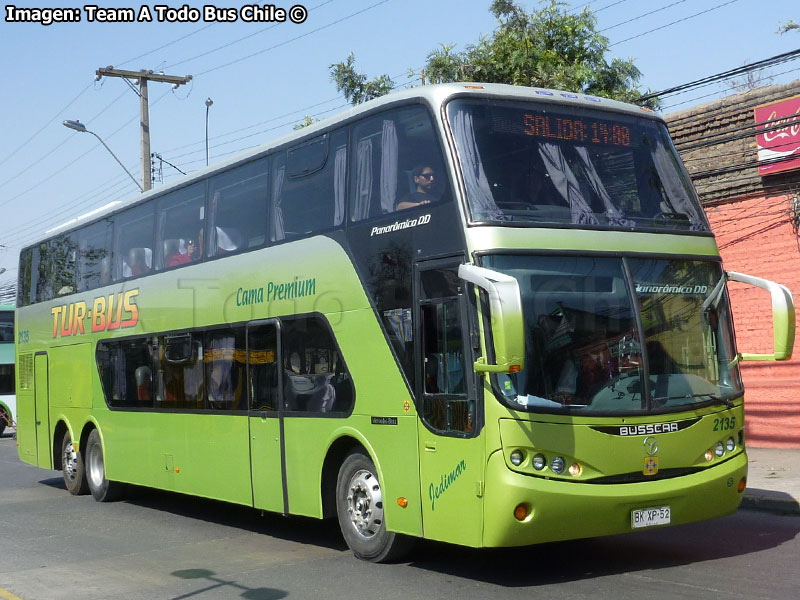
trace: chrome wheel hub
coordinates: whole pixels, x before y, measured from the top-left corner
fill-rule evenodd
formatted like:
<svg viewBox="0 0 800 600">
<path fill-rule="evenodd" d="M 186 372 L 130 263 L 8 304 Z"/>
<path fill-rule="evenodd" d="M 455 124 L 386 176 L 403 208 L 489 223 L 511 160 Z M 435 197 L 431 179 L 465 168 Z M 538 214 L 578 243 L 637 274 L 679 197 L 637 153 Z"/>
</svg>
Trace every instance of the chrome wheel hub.
<svg viewBox="0 0 800 600">
<path fill-rule="evenodd" d="M 78 454 L 74 449 L 74 444 L 70 441 L 64 448 L 62 458 L 62 462 L 64 475 L 68 480 L 73 481 L 75 480 L 78 461 Z"/>
<path fill-rule="evenodd" d="M 98 443 L 90 447 L 85 467 L 90 481 L 96 489 L 102 485 L 104 477 L 104 464 L 102 450 L 101 446 Z"/>
<path fill-rule="evenodd" d="M 364 538 L 370 538 L 377 534 L 383 521 L 383 509 L 382 494 L 379 482 L 371 472 L 364 470 L 360 470 L 352 478 L 348 489 L 347 508 L 350 519 L 357 533 Z"/>
</svg>

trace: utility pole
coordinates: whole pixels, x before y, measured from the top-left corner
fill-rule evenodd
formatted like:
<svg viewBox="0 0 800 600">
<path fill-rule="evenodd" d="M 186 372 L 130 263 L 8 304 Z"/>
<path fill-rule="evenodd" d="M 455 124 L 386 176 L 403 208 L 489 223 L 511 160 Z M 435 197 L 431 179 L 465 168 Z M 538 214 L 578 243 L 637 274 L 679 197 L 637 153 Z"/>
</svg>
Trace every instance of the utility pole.
<svg viewBox="0 0 800 600">
<path fill-rule="evenodd" d="M 144 192 L 152 188 L 152 175 L 150 159 L 150 140 L 148 94 L 147 81 L 170 83 L 175 88 L 192 80 L 192 74 L 184 77 L 165 75 L 161 73 L 155 73 L 151 70 L 130 71 L 126 70 L 114 69 L 113 66 L 97 69 L 96 76 L 97 81 L 104 76 L 138 80 L 139 89 L 138 94 L 140 98 L 141 150 L 142 188 Z"/>
</svg>

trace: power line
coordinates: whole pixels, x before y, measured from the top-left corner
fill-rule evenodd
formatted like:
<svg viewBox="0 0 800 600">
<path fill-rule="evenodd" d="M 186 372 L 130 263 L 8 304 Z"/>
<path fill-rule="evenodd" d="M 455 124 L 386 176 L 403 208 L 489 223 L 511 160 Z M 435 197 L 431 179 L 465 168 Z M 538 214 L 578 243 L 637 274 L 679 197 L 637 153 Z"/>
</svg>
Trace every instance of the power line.
<svg viewBox="0 0 800 600">
<path fill-rule="evenodd" d="M 257 31 L 207 51 L 200 54 L 169 65 L 165 68 L 170 69 L 174 67 L 203 57 L 239 43 L 243 41 L 261 34 L 269 30 L 281 25 L 281 23 L 275 23 Z M 309 9 L 310 12 L 336 0 L 325 0 L 325 1 Z"/>
<path fill-rule="evenodd" d="M 390 0 L 380 0 L 380 1 L 332 22 L 289 39 L 259 51 L 221 65 L 208 69 L 197 74 L 197 76 L 201 76 L 251 58 L 308 36 L 333 26 L 370 10 L 388 2 Z"/>
<path fill-rule="evenodd" d="M 598 33 L 601 33 L 617 27 L 640 19 L 672 7 L 687 1 L 688 0 L 677 0 L 677 1 L 665 6 L 659 8 L 629 19 L 625 21 L 610 26 L 598 31 Z"/>
<path fill-rule="evenodd" d="M 660 91 L 642 96 L 637 100 L 640 102 L 655 98 L 673 94 L 677 92 L 703 86 L 709 83 L 726 79 L 746 73 L 755 70 L 797 59 L 800 55 L 800 49 L 780 54 L 775 56 L 709 76 L 687 83 Z"/>
<path fill-rule="evenodd" d="M 664 25 L 624 39 L 609 45 L 610 48 L 617 45 L 646 35 L 685 21 L 718 9 L 739 1 L 740 0 L 729 0 L 729 1 L 715 6 L 711 8 L 677 20 Z"/>
</svg>

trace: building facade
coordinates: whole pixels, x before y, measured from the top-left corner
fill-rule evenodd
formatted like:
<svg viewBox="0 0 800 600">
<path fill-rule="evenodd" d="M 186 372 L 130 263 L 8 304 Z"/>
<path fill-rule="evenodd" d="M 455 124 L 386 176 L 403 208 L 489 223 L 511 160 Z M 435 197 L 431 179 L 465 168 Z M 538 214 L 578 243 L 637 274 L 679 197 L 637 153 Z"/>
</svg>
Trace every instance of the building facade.
<svg viewBox="0 0 800 600">
<path fill-rule="evenodd" d="M 697 190 L 716 237 L 726 270 L 748 273 L 784 284 L 791 290 L 796 302 L 800 303 L 800 140 L 800 79 L 788 84 L 761 87 L 666 116 L 672 136 Z M 793 359 L 785 362 L 742 362 L 742 374 L 746 391 L 746 435 L 750 446 L 800 448 L 800 346 L 796 337 Z M 771 306 L 768 294 L 762 290 L 731 282 L 730 292 L 739 352 L 772 352 Z"/>
</svg>

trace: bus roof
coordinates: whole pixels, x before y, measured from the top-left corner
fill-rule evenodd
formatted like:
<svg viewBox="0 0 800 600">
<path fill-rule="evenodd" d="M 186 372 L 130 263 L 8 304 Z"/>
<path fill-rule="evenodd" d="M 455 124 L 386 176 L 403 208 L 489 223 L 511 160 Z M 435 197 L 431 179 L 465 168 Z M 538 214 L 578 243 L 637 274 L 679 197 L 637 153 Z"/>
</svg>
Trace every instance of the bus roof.
<svg viewBox="0 0 800 600">
<path fill-rule="evenodd" d="M 178 179 L 168 185 L 142 193 L 125 201 L 116 201 L 79 216 L 50 229 L 33 239 L 27 246 L 35 245 L 58 234 L 107 216 L 117 211 L 193 182 L 237 164 L 268 153 L 274 149 L 318 134 L 338 123 L 343 123 L 382 109 L 387 106 L 406 101 L 415 100 L 437 107 L 453 97 L 491 97 L 495 99 L 530 100 L 541 102 L 619 112 L 664 121 L 650 109 L 618 101 L 582 93 L 576 93 L 557 90 L 500 84 L 460 82 L 413 87 L 388 94 L 353 107 L 306 127 L 247 150 L 227 160 L 194 172 Z"/>
</svg>

